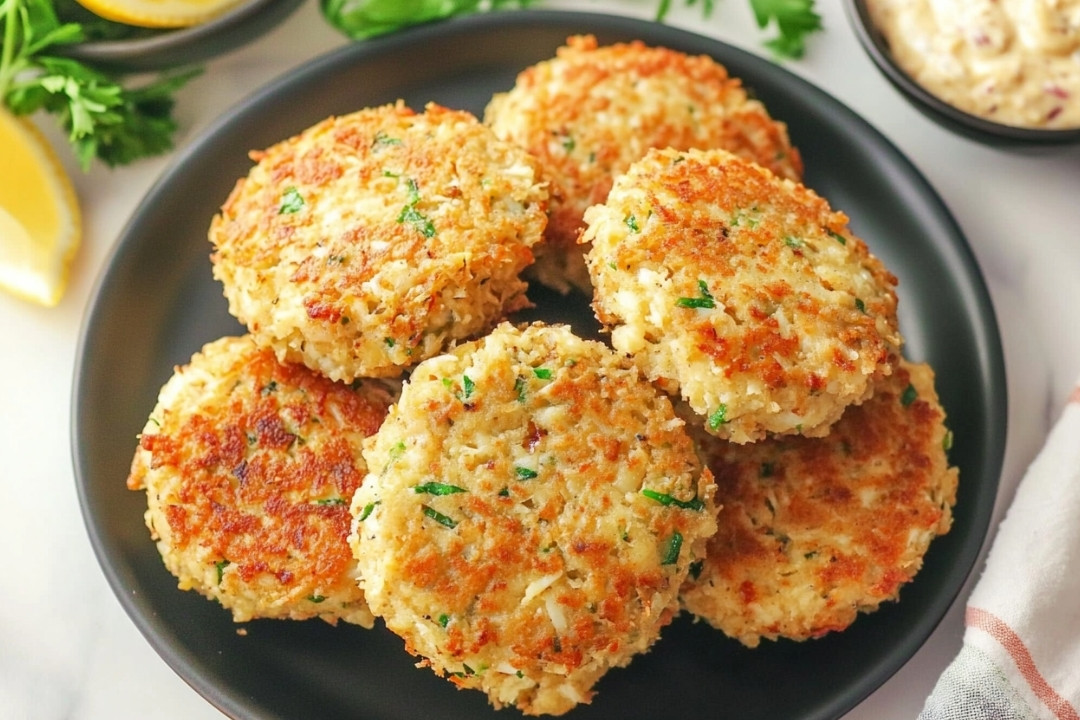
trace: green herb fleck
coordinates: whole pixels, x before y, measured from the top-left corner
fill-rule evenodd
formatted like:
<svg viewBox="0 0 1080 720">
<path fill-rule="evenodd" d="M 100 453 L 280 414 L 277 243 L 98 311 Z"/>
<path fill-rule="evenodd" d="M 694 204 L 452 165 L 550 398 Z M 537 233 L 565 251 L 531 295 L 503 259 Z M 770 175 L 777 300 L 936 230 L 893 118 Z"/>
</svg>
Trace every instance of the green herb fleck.
<svg viewBox="0 0 1080 720">
<path fill-rule="evenodd" d="M 576 147 L 576 142 L 572 136 L 565 136 L 562 142 L 562 146 L 567 153 L 571 153 Z"/>
<path fill-rule="evenodd" d="M 901 404 L 905 407 L 910 406 L 917 398 L 917 392 L 913 385 L 909 384 L 902 393 L 900 398 Z"/>
<path fill-rule="evenodd" d="M 625 218 L 624 222 L 629 229 L 634 233 L 640 233 L 640 228 L 637 220 L 634 215 L 629 215 Z"/>
<path fill-rule="evenodd" d="M 317 594 L 307 596 L 307 600 L 313 603 L 318 604 L 323 602 L 327 599 L 325 596 Z"/>
<path fill-rule="evenodd" d="M 698 560 L 691 563 L 689 567 L 689 574 L 691 578 L 695 580 L 699 579 L 704 567 L 704 560 Z"/>
<path fill-rule="evenodd" d="M 706 309 L 715 307 L 715 302 L 704 280 L 698 279 L 699 296 L 694 298 L 688 297 L 681 297 L 676 300 L 676 306 L 686 308 L 701 308 Z"/>
<path fill-rule="evenodd" d="M 535 479 L 538 475 L 537 471 L 521 466 L 515 466 L 514 471 L 518 479 L 525 480 Z"/>
<path fill-rule="evenodd" d="M 405 178 L 408 193 L 406 203 L 399 214 L 396 222 L 410 224 L 426 238 L 432 238 L 436 234 L 436 230 L 431 220 L 416 208 L 420 200 L 419 188 L 415 180 L 411 178 Z"/>
<path fill-rule="evenodd" d="M 954 440 L 954 436 L 952 430 L 947 430 L 942 440 L 942 446 L 943 450 L 947 452 L 951 450 L 953 446 Z"/>
<path fill-rule="evenodd" d="M 696 496 L 690 500 L 686 501 L 679 500 L 670 494 L 662 493 L 647 488 L 641 490 L 641 494 L 665 506 L 669 506 L 673 505 L 680 508 L 698 511 L 702 510 L 705 506 L 704 502 Z"/>
<path fill-rule="evenodd" d="M 726 415 L 727 411 L 727 407 L 725 403 L 721 403 L 715 411 L 708 416 L 707 421 L 708 428 L 715 431 L 722 425 L 727 423 L 729 421 Z"/>
<path fill-rule="evenodd" d="M 403 144 L 401 138 L 392 137 L 381 130 L 376 132 L 372 145 L 375 147 L 382 146 L 399 145 Z"/>
<path fill-rule="evenodd" d="M 518 402 L 525 402 L 527 398 L 527 385 L 524 378 L 519 377 L 515 379 L 514 388 Z"/>
<path fill-rule="evenodd" d="M 470 398 L 473 394 L 475 390 L 475 382 L 467 375 L 463 375 L 462 380 L 464 396 L 464 400 Z"/>
<path fill-rule="evenodd" d="M 856 309 L 862 313 L 866 315 L 866 307 L 864 302 L 861 298 L 856 298 L 854 302 Z"/>
<path fill-rule="evenodd" d="M 498 492 L 498 496 L 503 497 L 509 497 L 510 493 L 508 487 L 504 487 Z"/>
<path fill-rule="evenodd" d="M 277 390 L 278 386 L 276 382 L 272 380 L 266 385 L 260 391 L 263 398 L 268 396 Z"/>
<path fill-rule="evenodd" d="M 316 504 L 326 506 L 343 506 L 348 504 L 348 501 L 343 498 L 337 497 L 335 498 L 325 498 L 316 500 Z"/>
<path fill-rule="evenodd" d="M 396 344 L 396 340 L 391 337 L 384 338 L 384 342 L 388 348 L 394 348 Z"/>
<path fill-rule="evenodd" d="M 803 243 L 800 239 L 794 237 L 789 235 L 784 237 L 784 244 L 793 249 L 798 249 L 802 247 Z"/>
<path fill-rule="evenodd" d="M 381 503 L 381 501 L 375 501 L 365 505 L 361 513 L 357 519 L 362 522 L 367 519 L 371 514 L 375 508 L 375 506 Z"/>
<path fill-rule="evenodd" d="M 427 505 L 423 505 L 421 506 L 423 514 L 443 526 L 452 529 L 456 527 L 457 521 L 441 513 Z"/>
<path fill-rule="evenodd" d="M 437 620 L 439 625 L 443 628 L 447 627 L 450 620 L 450 616 L 445 613 L 440 614 Z"/>
<path fill-rule="evenodd" d="M 661 565 L 669 565 L 676 564 L 679 556 L 683 540 L 683 537 L 680 532 L 676 530 L 667 541 L 666 546 L 661 561 Z"/>
<path fill-rule="evenodd" d="M 551 379 L 552 375 L 552 371 L 547 368 L 535 368 L 533 372 L 536 378 L 546 380 Z"/>
<path fill-rule="evenodd" d="M 830 229 L 826 229 L 826 232 L 833 238 L 843 245 L 846 245 L 847 239 L 842 235 Z"/>
<path fill-rule="evenodd" d="M 279 209 L 279 214 L 294 214 L 300 211 L 305 205 L 305 200 L 295 186 L 288 186 L 283 193 L 282 200 Z"/>
<path fill-rule="evenodd" d="M 224 572 L 227 567 L 232 563 L 227 560 L 222 560 L 215 563 L 216 572 L 217 580 L 217 584 L 220 585 L 223 579 Z"/>
<path fill-rule="evenodd" d="M 418 494 L 446 495 L 467 492 L 465 489 L 458 486 L 439 482 L 427 482 L 413 487 L 414 492 Z"/>
<path fill-rule="evenodd" d="M 436 233 L 435 227 L 431 220 L 417 210 L 412 206 L 405 206 L 397 218 L 397 222 L 411 224 L 426 238 L 432 238 Z"/>
</svg>

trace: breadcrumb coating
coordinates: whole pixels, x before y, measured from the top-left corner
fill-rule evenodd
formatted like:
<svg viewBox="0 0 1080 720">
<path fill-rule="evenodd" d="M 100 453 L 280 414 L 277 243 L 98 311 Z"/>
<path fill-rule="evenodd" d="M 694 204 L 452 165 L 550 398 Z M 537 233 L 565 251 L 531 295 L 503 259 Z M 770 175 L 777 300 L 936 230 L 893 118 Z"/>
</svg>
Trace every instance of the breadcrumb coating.
<svg viewBox="0 0 1080 720">
<path fill-rule="evenodd" d="M 565 292 L 573 286 L 591 295 L 592 289 L 583 261 L 583 249 L 576 246 L 586 208 L 605 200 L 615 178 L 651 148 L 700 149 L 723 148 L 763 165 L 783 177 L 800 180 L 803 167 L 798 150 L 791 144 L 785 124 L 772 119 L 761 102 L 749 97 L 740 80 L 730 76 L 726 68 L 708 56 L 687 54 L 637 41 L 600 46 L 592 35 L 572 36 L 553 58 L 522 70 L 511 90 L 495 95 L 485 111 L 485 120 L 499 136 L 522 146 L 537 158 L 551 187 L 550 218 L 545 244 L 537 249 L 537 262 L 527 273 L 543 284 Z"/>
<path fill-rule="evenodd" d="M 503 324 L 485 338 L 419 364 L 379 433 L 364 446 L 370 474 L 354 498 L 355 532 L 351 539 L 370 607 L 431 668 L 460 687 L 484 690 L 495 707 L 514 705 L 527 714 L 560 714 L 591 699 L 595 682 L 610 668 L 622 666 L 652 645 L 678 608 L 678 589 L 716 528 L 711 475 L 702 472 L 692 443 L 668 399 L 652 387 L 633 366 L 601 343 L 580 339 L 563 326 L 532 325 L 522 329 Z"/>
<path fill-rule="evenodd" d="M 848 227 L 848 218 L 811 190 L 725 151 L 652 150 L 617 180 L 606 202 L 588 209 L 583 241 L 593 244 L 586 258 L 595 289 L 593 306 L 600 321 L 610 330 L 614 348 L 633 356 L 649 377 L 688 402 L 709 432 L 738 443 L 759 440 L 768 433 L 824 435 L 849 405 L 868 399 L 877 380 L 890 374 L 901 347 L 894 277 Z"/>
<path fill-rule="evenodd" d="M 902 363 L 895 374 L 881 381 L 872 399 L 848 410 L 826 438 L 784 437 L 739 446 L 698 431 L 695 435 L 705 460 L 714 473 L 718 487 L 718 533 L 709 540 L 707 558 L 681 590 L 685 609 L 752 648 L 763 638 L 804 640 L 847 628 L 860 613 L 873 612 L 885 601 L 898 600 L 900 588 L 917 574 L 933 538 L 949 531 L 958 483 L 958 468 L 950 467 L 947 454 L 952 439 L 934 388 L 934 374 L 928 365 Z"/>
<path fill-rule="evenodd" d="M 369 380 L 350 386 L 327 380 L 301 365 L 281 365 L 270 351 L 257 348 L 249 336 L 223 338 L 207 345 L 167 381 L 139 440 L 127 484 L 130 489 L 147 491 L 146 523 L 168 569 L 178 578 L 180 589 L 196 591 L 228 608 L 237 622 L 266 618 L 342 620 L 371 628 L 374 620 L 356 583 L 356 564 L 347 540 L 351 523 L 349 504 L 366 471 L 359 444 L 379 428 L 398 390 L 397 382 Z"/>
<path fill-rule="evenodd" d="M 442 352 L 451 342 L 485 332 L 510 312 L 527 306 L 520 271 L 534 260 L 531 249 L 541 238 L 546 222 L 547 191 L 538 182 L 536 162 L 523 151 L 500 140 L 469 113 L 430 104 L 419 114 L 399 103 L 328 119 L 264 151 L 251 154 L 257 165 L 237 185 L 210 226 L 214 276 L 222 282 L 231 313 L 245 323 L 258 344 L 273 348 L 282 361 L 302 362 L 334 380 L 397 375 L 420 360 Z"/>
</svg>

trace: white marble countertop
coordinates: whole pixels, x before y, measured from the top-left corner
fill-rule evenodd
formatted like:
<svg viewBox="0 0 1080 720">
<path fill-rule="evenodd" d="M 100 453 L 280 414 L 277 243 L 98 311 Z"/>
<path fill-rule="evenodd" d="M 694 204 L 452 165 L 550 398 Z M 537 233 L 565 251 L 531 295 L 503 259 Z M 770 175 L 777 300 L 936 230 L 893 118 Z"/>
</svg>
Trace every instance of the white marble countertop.
<svg viewBox="0 0 1080 720">
<path fill-rule="evenodd" d="M 118 234 L 143 195 L 172 159 L 166 156 L 113 171 L 99 166 L 84 174 L 70 165 L 84 214 L 85 242 L 74 264 L 71 287 L 59 308 L 46 310 L 0 295 L 0 323 L 5 335 L 0 352 L 0 455 L 4 460 L 0 490 L 0 543 L 15 565 L 0 578 L 0 717 L 80 720 L 221 718 L 220 713 L 195 693 L 155 653 L 127 617 L 107 585 L 91 549 L 79 511 L 69 450 L 70 397 L 77 338 L 93 284 Z M 858 46 L 838 0 L 818 0 L 827 30 L 811 39 L 807 57 L 786 67 L 825 89 L 869 120 L 905 152 L 946 201 L 970 242 L 988 282 L 1003 336 L 1008 374 L 1009 419 L 1005 464 L 993 527 L 997 524 L 1019 479 L 1080 373 L 1080 326 L 1073 313 L 1080 304 L 1080 151 L 1027 155 L 989 149 L 946 133 L 919 115 L 895 94 Z M 271 34 L 216 61 L 179 96 L 180 146 L 192 141 L 218 114 L 256 88 L 312 57 L 345 41 L 325 24 L 312 0 Z M 852 720 L 914 718 L 938 676 L 960 646 L 963 604 L 972 581 L 927 644 L 889 681 L 848 715 Z M 761 54 L 760 38 L 745 0 L 722 0 L 709 21 L 701 21 L 700 9 L 675 0 L 668 21 Z M 612 12 L 650 18 L 657 4 L 651 0 L 542 1 L 539 7 Z"/>
</svg>

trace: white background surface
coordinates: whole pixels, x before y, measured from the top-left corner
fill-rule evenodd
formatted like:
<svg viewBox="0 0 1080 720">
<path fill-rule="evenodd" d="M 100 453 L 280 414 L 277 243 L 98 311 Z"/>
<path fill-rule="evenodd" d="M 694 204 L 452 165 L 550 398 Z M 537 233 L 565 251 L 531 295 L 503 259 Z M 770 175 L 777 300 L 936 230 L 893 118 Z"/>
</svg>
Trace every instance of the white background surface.
<svg viewBox="0 0 1080 720">
<path fill-rule="evenodd" d="M 166 156 L 114 171 L 98 166 L 85 175 L 69 164 L 83 208 L 85 236 L 68 293 L 59 308 L 46 310 L 0 295 L 0 451 L 0 545 L 8 559 L 0 583 L 0 717 L 82 720 L 218 719 L 222 716 L 181 681 L 141 637 L 110 591 L 91 551 L 78 506 L 69 452 L 70 396 L 77 338 L 92 286 L 125 221 L 171 159 Z M 838 0 L 817 0 L 827 30 L 811 38 L 807 57 L 786 67 L 825 89 L 869 120 L 907 154 L 947 202 L 970 242 L 990 287 L 1004 341 L 1009 385 L 1009 427 L 1005 466 L 994 526 L 1080 373 L 1080 331 L 1075 312 L 1080 305 L 1080 150 L 1030 156 L 990 149 L 946 133 L 915 112 L 895 94 L 859 48 Z M 248 47 L 217 60 L 179 96 L 180 146 L 190 143 L 216 116 L 258 87 L 313 56 L 346 41 L 323 22 L 312 0 L 279 28 Z M 855 720 L 913 718 L 960 643 L 965 591 L 925 647 L 887 683 L 846 717 Z M 746 0 L 717 0 L 713 18 L 703 22 L 699 9 L 674 0 L 668 23 L 715 37 L 764 55 Z M 657 5 L 653 0 L 542 1 L 539 7 L 614 12 L 651 19 Z"/>
</svg>

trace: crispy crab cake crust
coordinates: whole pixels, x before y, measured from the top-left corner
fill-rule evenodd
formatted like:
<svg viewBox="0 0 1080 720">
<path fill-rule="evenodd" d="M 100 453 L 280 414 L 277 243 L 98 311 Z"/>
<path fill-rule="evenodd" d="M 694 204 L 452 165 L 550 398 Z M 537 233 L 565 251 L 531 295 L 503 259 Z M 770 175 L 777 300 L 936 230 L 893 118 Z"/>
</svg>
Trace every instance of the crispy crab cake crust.
<svg viewBox="0 0 1080 720">
<path fill-rule="evenodd" d="M 248 336 L 210 342 L 166 383 L 140 438 L 127 483 L 130 490 L 147 490 L 146 522 L 168 569 L 179 579 L 180 589 L 197 591 L 231 611 L 236 622 L 265 618 L 341 620 L 371 628 L 374 621 L 356 581 L 356 564 L 347 540 L 351 523 L 349 503 L 366 472 L 359 444 L 378 429 L 398 391 L 397 381 L 368 380 L 353 387 L 330 381 L 299 365 L 281 365 L 270 351 L 258 348 Z"/>
<path fill-rule="evenodd" d="M 710 541 L 701 573 L 683 585 L 682 600 L 685 609 L 748 646 L 757 646 L 762 638 L 804 640 L 847 628 L 861 612 L 874 611 L 882 602 L 898 599 L 900 588 L 914 577 L 933 538 L 950 530 L 959 472 L 948 464 L 946 448 L 952 444 L 929 365 L 904 363 L 893 376 L 882 381 L 872 400 L 848 410 L 826 438 L 775 438 L 748 445 L 732 444 L 698 431 L 695 435 L 718 484 L 719 530 Z"/>
<path fill-rule="evenodd" d="M 521 145 L 539 159 L 552 188 L 547 243 L 537 249 L 537 263 L 526 272 L 543 284 L 565 292 L 572 286 L 591 294 L 590 282 L 577 241 L 586 207 L 604 201 L 615 177 L 652 147 L 695 148 L 725 148 L 795 181 L 802 176 L 802 163 L 798 151 L 791 145 L 785 124 L 772 119 L 760 101 L 749 98 L 739 79 L 730 77 L 725 67 L 705 55 L 693 56 L 661 47 L 649 47 L 638 41 L 598 47 L 594 36 L 573 36 L 552 58 L 521 71 L 512 90 L 495 95 L 485 111 L 485 120 L 499 136 Z"/>
<path fill-rule="evenodd" d="M 710 432 L 735 442 L 756 441 L 768 433 L 822 436 L 848 405 L 867 399 L 877 379 L 890 374 L 901 344 L 896 312 L 896 279 L 848 228 L 848 218 L 810 190 L 723 150 L 695 151 L 653 150 L 616 181 L 606 203 L 589 208 L 583 240 L 593 244 L 586 257 L 595 288 L 593 307 L 618 350 L 632 355 L 649 377 L 688 402 Z"/>
<path fill-rule="evenodd" d="M 328 119 L 251 157 L 258 163 L 239 181 L 210 227 L 214 276 L 222 282 L 231 313 L 245 323 L 258 343 L 274 349 L 282 361 L 302 362 L 335 380 L 398 375 L 405 367 L 443 351 L 449 343 L 486 331 L 508 313 L 527 305 L 519 272 L 534 259 L 530 248 L 541 239 L 546 222 L 546 189 L 538 184 L 536 162 L 522 150 L 498 139 L 471 114 L 430 104 L 419 114 L 399 103 Z"/>
<path fill-rule="evenodd" d="M 354 499 L 355 532 L 351 538 L 370 606 L 423 662 L 459 686 L 484 690 L 495 707 L 514 705 L 527 714 L 560 714 L 592 698 L 594 683 L 610 668 L 624 665 L 651 646 L 678 607 L 677 590 L 716 527 L 711 476 L 700 469 L 693 444 L 667 398 L 646 382 L 632 365 L 600 343 L 577 338 L 564 326 L 532 325 L 522 330 L 503 324 L 489 336 L 418 365 L 379 433 L 364 446 L 370 474 Z"/>
</svg>

